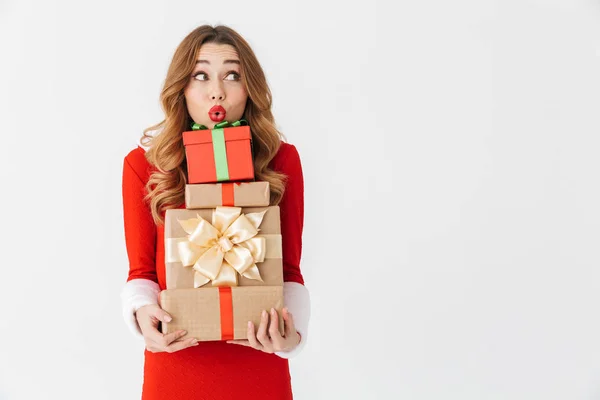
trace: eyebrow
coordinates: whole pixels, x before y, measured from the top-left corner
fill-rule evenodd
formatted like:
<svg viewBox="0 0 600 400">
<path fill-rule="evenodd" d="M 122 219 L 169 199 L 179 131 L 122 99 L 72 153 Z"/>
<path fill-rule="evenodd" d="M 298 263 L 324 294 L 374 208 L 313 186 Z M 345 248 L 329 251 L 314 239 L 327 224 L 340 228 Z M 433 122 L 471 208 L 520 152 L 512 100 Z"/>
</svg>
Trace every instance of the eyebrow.
<svg viewBox="0 0 600 400">
<path fill-rule="evenodd" d="M 236 64 L 240 65 L 240 61 L 238 60 L 230 59 L 231 60 L 226 60 L 225 59 L 224 64 Z M 201 63 L 204 64 L 209 64 L 211 63 L 207 60 L 197 60 L 196 63 L 196 65 Z"/>
</svg>

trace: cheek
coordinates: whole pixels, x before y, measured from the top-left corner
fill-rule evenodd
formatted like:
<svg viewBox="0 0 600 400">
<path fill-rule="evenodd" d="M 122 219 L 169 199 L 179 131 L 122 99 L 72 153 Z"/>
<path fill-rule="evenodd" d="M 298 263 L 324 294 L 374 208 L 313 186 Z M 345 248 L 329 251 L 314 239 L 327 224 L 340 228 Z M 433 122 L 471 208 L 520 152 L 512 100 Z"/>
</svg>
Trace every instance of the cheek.
<svg viewBox="0 0 600 400">
<path fill-rule="evenodd" d="M 212 105 L 211 101 L 209 101 L 206 97 L 196 93 L 197 94 L 192 94 L 188 100 L 186 100 L 188 109 L 190 112 L 199 113 L 203 113 L 209 109 Z"/>
<path fill-rule="evenodd" d="M 197 103 L 199 101 L 199 97 L 197 91 L 187 89 L 184 93 L 186 100 L 186 102 L 193 104 Z"/>
<path fill-rule="evenodd" d="M 184 94 L 186 98 L 193 102 L 197 103 L 202 101 L 206 101 L 207 94 L 206 91 L 208 90 L 197 82 L 193 82 L 188 83 L 188 84 L 184 90 Z"/>
<path fill-rule="evenodd" d="M 246 100 L 247 102 L 248 95 L 245 89 L 246 88 L 243 88 L 235 92 L 235 102 L 238 106 L 242 107 L 245 106 Z"/>
</svg>

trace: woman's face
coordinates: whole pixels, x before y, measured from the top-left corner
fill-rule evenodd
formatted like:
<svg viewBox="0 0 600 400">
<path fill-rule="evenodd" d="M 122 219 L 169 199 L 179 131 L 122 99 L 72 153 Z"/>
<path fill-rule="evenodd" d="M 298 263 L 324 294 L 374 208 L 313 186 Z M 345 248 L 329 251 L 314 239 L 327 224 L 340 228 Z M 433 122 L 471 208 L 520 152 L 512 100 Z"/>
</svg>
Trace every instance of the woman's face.
<svg viewBox="0 0 600 400">
<path fill-rule="evenodd" d="M 188 111 L 194 122 L 204 125 L 211 129 L 218 123 L 224 120 L 233 122 L 242 118 L 245 108 L 248 95 L 245 87 L 241 79 L 241 68 L 237 52 L 232 46 L 212 43 L 206 43 L 201 46 L 197 60 L 189 82 L 184 91 Z"/>
</svg>

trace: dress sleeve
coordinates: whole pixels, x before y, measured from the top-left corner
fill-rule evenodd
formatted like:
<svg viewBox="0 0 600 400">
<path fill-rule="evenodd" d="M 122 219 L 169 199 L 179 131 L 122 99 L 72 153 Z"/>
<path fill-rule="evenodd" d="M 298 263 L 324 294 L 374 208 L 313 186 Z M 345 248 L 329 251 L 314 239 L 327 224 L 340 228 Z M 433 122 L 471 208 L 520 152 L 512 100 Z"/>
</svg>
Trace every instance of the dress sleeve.
<svg viewBox="0 0 600 400">
<path fill-rule="evenodd" d="M 146 193 L 145 184 L 128 159 L 124 159 L 122 189 L 125 241 L 129 262 L 128 282 L 134 279 L 145 279 L 157 282 L 155 257 L 156 251 L 156 227 L 149 206 L 143 199 Z"/>
<path fill-rule="evenodd" d="M 289 282 L 295 282 L 304 285 L 304 281 L 300 268 L 300 264 L 302 249 L 302 238 L 304 215 L 304 187 L 302 167 L 299 155 L 295 146 L 291 145 L 288 153 L 282 163 L 281 172 L 287 175 L 285 191 L 279 205 L 280 211 L 282 238 L 282 250 L 284 281 Z"/>
<path fill-rule="evenodd" d="M 308 339 L 308 328 L 311 311 L 310 297 L 308 290 L 304 285 L 304 280 L 300 268 L 300 264 L 302 249 L 302 239 L 304 215 L 304 187 L 302 167 L 299 155 L 295 146 L 290 145 L 285 158 L 282 163 L 280 171 L 287 175 L 286 189 L 279 204 L 280 208 L 283 254 L 284 288 L 284 303 L 292 315 L 296 330 L 301 336 L 300 343 L 291 351 L 275 353 L 282 358 L 292 358 L 300 354 Z"/>
</svg>

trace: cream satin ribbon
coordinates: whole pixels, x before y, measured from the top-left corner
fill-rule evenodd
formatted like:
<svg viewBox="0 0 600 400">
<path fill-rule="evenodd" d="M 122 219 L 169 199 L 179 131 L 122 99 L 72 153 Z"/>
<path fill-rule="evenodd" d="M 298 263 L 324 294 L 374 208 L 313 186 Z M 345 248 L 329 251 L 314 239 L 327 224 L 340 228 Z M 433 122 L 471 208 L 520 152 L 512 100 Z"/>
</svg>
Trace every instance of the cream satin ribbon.
<svg viewBox="0 0 600 400">
<path fill-rule="evenodd" d="M 184 267 L 192 266 L 195 271 L 194 278 L 194 287 L 198 288 L 212 281 L 213 286 L 238 286 L 238 273 L 247 278 L 262 281 L 256 262 L 263 262 L 267 255 L 267 236 L 275 243 L 280 242 L 280 235 L 258 235 L 259 227 L 267 210 L 255 213 L 241 214 L 241 207 L 216 207 L 212 215 L 212 225 L 199 215 L 195 218 L 178 221 L 188 236 L 183 238 L 175 238 L 167 239 L 165 251 L 167 263 L 181 261 Z"/>
</svg>

